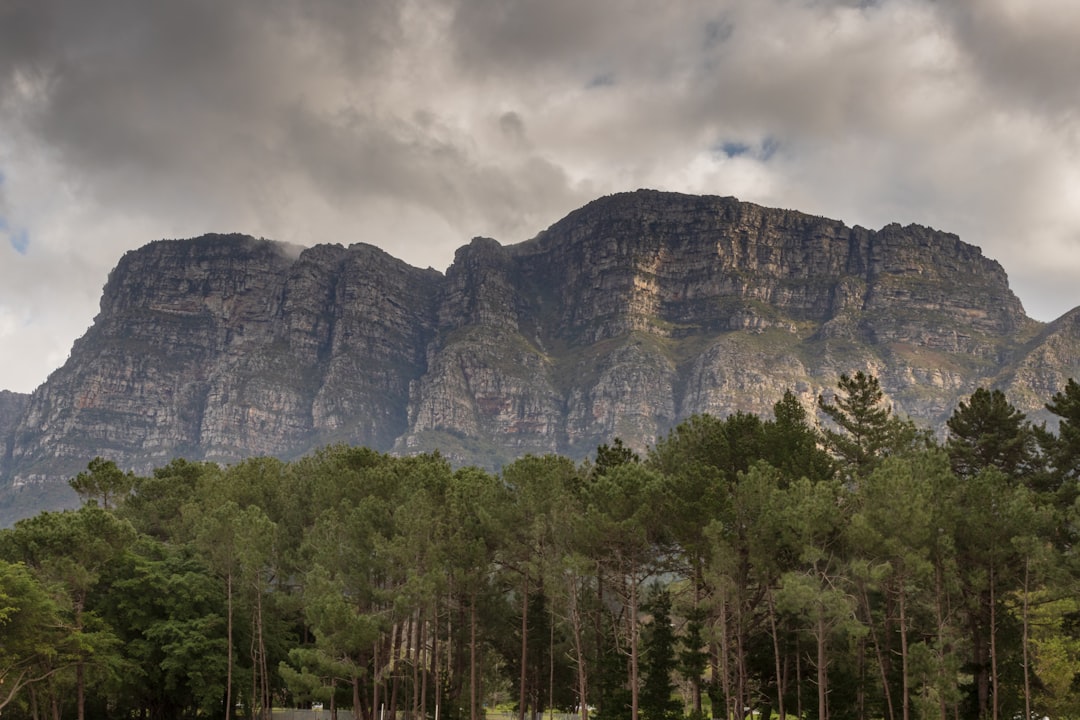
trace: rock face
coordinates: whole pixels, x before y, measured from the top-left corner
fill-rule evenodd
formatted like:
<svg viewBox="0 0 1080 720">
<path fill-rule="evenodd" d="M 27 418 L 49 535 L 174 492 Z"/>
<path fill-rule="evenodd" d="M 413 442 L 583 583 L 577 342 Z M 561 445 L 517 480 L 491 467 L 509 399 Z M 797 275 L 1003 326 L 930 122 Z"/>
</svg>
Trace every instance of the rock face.
<svg viewBox="0 0 1080 720">
<path fill-rule="evenodd" d="M 369 245 L 293 247 L 237 235 L 155 242 L 125 255 L 108 279 L 98 317 L 62 367 L 30 396 L 0 395 L 0 432 L 7 449 L 0 477 L 0 521 L 60 502 L 64 481 L 98 454 L 143 473 L 175 456 L 229 462 L 255 453 L 290 458 L 335 441 L 406 453 L 438 449 L 456 462 L 495 467 L 521 454 L 556 452 L 580 459 L 616 436 L 642 450 L 690 413 L 767 412 L 788 388 L 810 407 L 817 393 L 834 387 L 839 373 L 863 369 L 877 374 L 898 411 L 936 427 L 981 384 L 1004 388 L 1019 407 L 1034 413 L 1080 369 L 1080 309 L 1046 325 L 1027 318 L 1001 267 L 955 236 L 918 226 L 887 226 L 877 232 L 791 211 L 764 208 L 727 198 L 640 191 L 597 199 L 528 241 L 511 247 L 480 237 L 460 249 L 446 274 L 413 268 Z"/>
<path fill-rule="evenodd" d="M 1 463 L 10 457 L 10 441 L 13 437 L 14 428 L 22 417 L 28 403 L 30 396 L 26 394 L 16 393 L 0 389 L 0 453 Z"/>
</svg>

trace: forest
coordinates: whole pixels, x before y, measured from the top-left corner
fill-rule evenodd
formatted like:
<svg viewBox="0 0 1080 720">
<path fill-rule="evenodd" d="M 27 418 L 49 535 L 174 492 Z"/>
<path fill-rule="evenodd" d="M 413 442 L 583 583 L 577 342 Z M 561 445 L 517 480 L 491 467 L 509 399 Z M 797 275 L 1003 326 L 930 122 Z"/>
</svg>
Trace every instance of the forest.
<svg viewBox="0 0 1080 720">
<path fill-rule="evenodd" d="M 177 459 L 141 477 L 97 457 L 70 482 L 84 502 L 79 510 L 41 513 L 0 532 L 0 715 L 8 718 L 269 718 L 275 708 L 320 706 L 336 717 L 364 720 L 477 720 L 497 711 L 535 720 L 555 712 L 587 720 L 757 719 L 999 720 L 1080 718 L 1080 559 L 1073 550 L 1080 530 L 1080 386 L 1074 380 L 1045 401 L 1058 426 L 1035 425 L 997 390 L 980 389 L 958 405 L 940 433 L 921 428 L 890 410 L 875 376 L 845 374 L 810 414 L 790 391 L 775 405 L 772 417 L 698 415 L 685 420 L 640 456 L 616 440 L 581 464 L 557 455 L 524 457 L 494 472 L 453 466 L 438 454 L 397 457 L 358 447 L 331 446 L 290 462 L 258 457 L 228 466 Z"/>
</svg>

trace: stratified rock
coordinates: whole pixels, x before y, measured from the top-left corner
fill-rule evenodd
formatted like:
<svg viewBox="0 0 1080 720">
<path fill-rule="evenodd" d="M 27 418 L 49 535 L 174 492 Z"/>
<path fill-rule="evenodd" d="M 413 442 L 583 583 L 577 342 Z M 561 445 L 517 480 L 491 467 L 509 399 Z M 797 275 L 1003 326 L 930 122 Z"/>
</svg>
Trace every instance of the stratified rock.
<svg viewBox="0 0 1080 720">
<path fill-rule="evenodd" d="M 787 389 L 808 406 L 843 373 L 864 370 L 878 375 L 897 412 L 939 428 L 958 402 L 980 386 L 1002 387 L 1019 408 L 1034 413 L 1080 369 L 1080 309 L 1046 325 L 1028 319 L 999 265 L 953 235 L 918 226 L 890 226 L 874 231 L 792 211 L 765 208 L 733 199 L 640 191 L 601 198 L 567 216 L 530 241 L 508 247 L 482 237 L 461 248 L 445 274 L 410 266 L 369 245 L 298 248 L 236 234 L 152 243 L 123 257 L 105 287 L 99 316 L 65 363 L 30 398 L 0 394 L 0 434 L 5 446 L 0 522 L 72 500 L 64 482 L 99 454 L 142 473 L 177 456 L 228 462 L 258 453 L 293 458 L 324 444 L 342 442 L 402 453 L 438 450 L 455 462 L 495 468 L 521 454 L 558 452 L 579 460 L 615 437 L 642 451 L 691 413 L 768 412 Z"/>
</svg>

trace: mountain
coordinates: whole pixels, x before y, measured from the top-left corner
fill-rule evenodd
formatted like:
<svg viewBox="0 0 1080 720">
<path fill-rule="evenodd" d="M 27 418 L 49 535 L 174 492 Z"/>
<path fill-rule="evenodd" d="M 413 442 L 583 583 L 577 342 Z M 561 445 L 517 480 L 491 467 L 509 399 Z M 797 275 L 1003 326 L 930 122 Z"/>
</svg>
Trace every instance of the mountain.
<svg viewBox="0 0 1080 720">
<path fill-rule="evenodd" d="M 843 373 L 863 369 L 878 376 L 897 411 L 936 428 L 978 386 L 999 387 L 1035 418 L 1068 377 L 1080 375 L 1080 309 L 1046 325 L 1027 317 L 1000 265 L 954 235 L 915 225 L 874 231 L 792 211 L 766 208 L 725 197 L 702 197 L 642 190 L 597 199 L 520 245 L 479 238 L 459 249 L 446 273 L 415 268 L 370 245 L 296 247 L 236 234 L 154 242 L 125 255 L 107 279 L 98 316 L 62 366 L 30 396 L 0 395 L 0 435 L 7 449 L 0 472 L 0 522 L 73 500 L 64 482 L 99 454 L 142 473 L 177 456 L 227 462 L 258 453 L 293 458 L 327 443 L 353 443 L 401 454 L 438 449 L 456 463 L 496 467 L 521 454 L 555 452 L 581 459 L 615 436 L 641 450 L 691 413 L 768 412 L 787 388 L 808 406 Z"/>
</svg>

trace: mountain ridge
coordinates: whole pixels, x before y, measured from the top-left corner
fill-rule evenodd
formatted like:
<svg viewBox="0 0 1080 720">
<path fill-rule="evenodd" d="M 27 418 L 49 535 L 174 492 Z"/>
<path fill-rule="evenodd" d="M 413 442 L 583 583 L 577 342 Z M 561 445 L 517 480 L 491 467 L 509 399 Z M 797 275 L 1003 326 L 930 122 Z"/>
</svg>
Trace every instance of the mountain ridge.
<svg viewBox="0 0 1080 720">
<path fill-rule="evenodd" d="M 298 247 L 236 234 L 154 242 L 123 255 L 103 289 L 100 312 L 65 364 L 19 405 L 6 426 L 0 397 L 0 428 L 7 450 L 0 471 L 0 518 L 16 516 L 37 491 L 56 486 L 99 454 L 142 473 L 177 456 L 228 462 L 257 453 L 293 458 L 326 443 L 343 442 L 403 453 L 439 450 L 457 463 L 495 467 L 523 453 L 559 452 L 578 459 L 617 436 L 642 449 L 691 413 L 767 412 L 788 388 L 808 406 L 843 373 L 863 369 L 878 376 L 898 411 L 938 427 L 959 401 L 979 386 L 1001 387 L 1025 410 L 1040 418 L 1043 403 L 1080 369 L 1080 310 L 1046 324 L 1028 318 L 1001 265 L 955 235 L 916 225 L 891 224 L 875 231 L 800 212 L 768 208 L 730 198 L 643 190 L 599 198 L 572 212 L 528 241 L 507 245 L 479 237 L 458 249 L 446 273 L 415 268 L 369 244 Z"/>
</svg>

